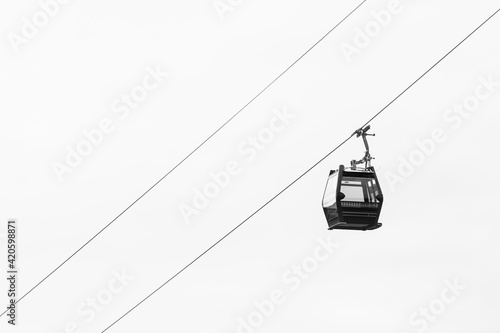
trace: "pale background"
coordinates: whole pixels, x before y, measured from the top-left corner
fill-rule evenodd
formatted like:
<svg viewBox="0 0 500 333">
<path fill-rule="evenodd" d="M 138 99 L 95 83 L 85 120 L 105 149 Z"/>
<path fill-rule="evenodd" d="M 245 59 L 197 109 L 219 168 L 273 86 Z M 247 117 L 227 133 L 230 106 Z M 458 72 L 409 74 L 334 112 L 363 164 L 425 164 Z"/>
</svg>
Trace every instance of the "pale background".
<svg viewBox="0 0 500 333">
<path fill-rule="evenodd" d="M 482 77 L 500 81 L 500 14 L 496 16 L 370 124 L 377 136 L 370 140 L 385 199 L 381 220 L 383 228 L 370 232 L 329 231 L 320 206 L 328 171 L 363 155 L 362 140 L 352 139 L 183 273 L 111 328 L 107 332 L 333 332 L 410 333 L 424 331 L 409 321 L 413 313 L 439 299 L 447 281 L 458 281 L 467 288 L 430 323 L 425 332 L 500 332 L 500 255 L 498 206 L 500 180 L 494 167 L 497 162 L 500 87 L 455 129 L 444 118 L 448 109 L 472 96 Z M 179 1 L 70 1 L 16 54 L 6 35 L 20 32 L 24 17 L 31 18 L 41 7 L 35 0 L 0 3 L 0 85 L 1 221 L 16 217 L 19 223 L 19 293 L 23 295 L 114 218 L 283 71 L 361 1 L 233 0 L 233 10 L 220 19 L 212 0 Z M 369 12 L 386 9 L 389 1 L 369 0 L 218 134 L 65 265 L 18 304 L 18 326 L 14 329 L 1 317 L 0 332 L 100 332 L 304 172 L 381 109 L 496 10 L 499 1 L 401 0 L 402 11 L 348 63 L 339 45 L 352 42 L 357 31 L 374 19 Z M 106 116 L 116 121 L 116 129 L 60 183 L 52 169 L 52 162 L 64 160 L 67 145 L 73 147 L 84 138 L 81 131 L 92 129 Z M 178 209 L 183 204 L 190 204 L 194 188 L 201 188 L 232 159 L 240 162 L 242 172 L 187 225 Z M 169 72 L 169 77 L 122 121 L 111 110 L 112 102 L 141 82 L 148 66 Z M 275 108 L 286 108 L 297 117 L 250 163 L 238 151 L 238 145 L 267 126 Z M 447 137 L 404 182 L 392 187 L 386 175 L 398 172 L 399 163 L 417 150 L 416 140 L 428 139 L 435 128 L 442 128 Z M 135 278 L 91 320 L 76 313 L 79 306 L 106 289 L 115 271 L 124 270 Z M 293 266 L 310 259 L 319 243 L 329 237 L 340 246 L 293 291 L 283 278 Z M 284 292 L 285 300 L 256 327 L 238 329 L 238 318 L 246 319 L 257 310 L 253 302 L 267 300 L 275 288 Z M 0 304 L 6 304 L 6 281 L 2 278 Z M 2 260 L 6 257 L 4 237 L 1 244 Z M 65 329 L 75 321 L 79 329 Z"/>
</svg>

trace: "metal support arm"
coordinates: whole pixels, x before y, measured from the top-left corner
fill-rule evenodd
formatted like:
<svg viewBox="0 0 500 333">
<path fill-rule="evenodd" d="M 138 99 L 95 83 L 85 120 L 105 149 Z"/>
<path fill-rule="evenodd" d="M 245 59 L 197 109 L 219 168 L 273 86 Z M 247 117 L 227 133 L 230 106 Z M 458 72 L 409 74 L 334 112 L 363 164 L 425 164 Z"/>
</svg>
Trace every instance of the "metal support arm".
<svg viewBox="0 0 500 333">
<path fill-rule="evenodd" d="M 351 167 L 356 170 L 356 165 L 360 164 L 365 163 L 365 168 L 367 168 L 371 167 L 371 160 L 375 158 L 370 155 L 370 151 L 368 142 L 366 136 L 375 136 L 375 134 L 368 134 L 367 131 L 370 130 L 370 125 L 369 125 L 364 128 L 361 128 L 352 133 L 357 135 L 355 136 L 358 137 L 362 136 L 363 140 L 366 150 L 365 154 L 363 158 L 359 160 L 352 160 L 351 163 Z"/>
</svg>

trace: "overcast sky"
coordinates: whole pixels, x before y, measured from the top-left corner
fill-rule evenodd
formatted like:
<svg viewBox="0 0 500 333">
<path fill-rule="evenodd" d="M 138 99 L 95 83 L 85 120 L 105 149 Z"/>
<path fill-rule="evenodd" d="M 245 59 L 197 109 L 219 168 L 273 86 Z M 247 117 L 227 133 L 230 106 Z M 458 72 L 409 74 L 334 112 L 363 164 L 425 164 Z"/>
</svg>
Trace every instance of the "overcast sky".
<svg viewBox="0 0 500 333">
<path fill-rule="evenodd" d="M 0 61 L 1 112 L 0 131 L 1 259 L 6 260 L 6 220 L 18 220 L 18 299 L 48 275 L 104 227 L 113 222 L 18 304 L 16 329 L 1 316 L 1 332 L 102 332 L 240 223 L 252 217 L 182 273 L 113 325 L 107 332 L 251 333 L 255 332 L 432 333 L 498 332 L 500 260 L 498 204 L 500 180 L 496 173 L 500 95 L 500 14 L 496 15 L 417 82 L 412 84 L 499 8 L 499 1 L 368 0 L 315 46 L 318 41 L 362 1 L 293 0 L 99 1 L 25 0 L 0 4 Z M 352 138 L 253 216 L 260 208 L 329 153 L 380 110 L 385 109 L 370 125 L 375 136 L 368 139 L 385 199 L 380 221 L 384 226 L 374 231 L 328 231 L 321 204 L 329 171 L 364 155 L 363 140 Z M 194 153 L 124 213 L 126 209 L 197 147 Z M 7 280 L 1 279 L 0 304 L 7 306 Z M 314 45 L 311 50 L 259 96 L 263 89 Z"/>
</svg>

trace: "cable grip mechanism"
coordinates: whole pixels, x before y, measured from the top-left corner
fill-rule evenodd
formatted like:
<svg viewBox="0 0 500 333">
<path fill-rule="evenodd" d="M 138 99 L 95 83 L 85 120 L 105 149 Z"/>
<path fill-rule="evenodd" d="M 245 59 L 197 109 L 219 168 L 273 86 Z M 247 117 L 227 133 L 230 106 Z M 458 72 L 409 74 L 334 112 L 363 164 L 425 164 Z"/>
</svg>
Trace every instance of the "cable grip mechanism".
<svg viewBox="0 0 500 333">
<path fill-rule="evenodd" d="M 366 137 L 369 136 L 375 136 L 375 134 L 370 134 L 366 133 L 370 130 L 371 127 L 372 126 L 368 125 L 366 127 L 358 129 L 352 134 L 354 135 L 355 133 L 356 137 L 362 137 L 366 149 L 365 154 L 363 158 L 359 160 L 352 160 L 351 163 L 351 168 L 356 171 L 356 166 L 359 164 L 365 163 L 365 169 L 367 169 L 371 168 L 371 160 L 376 158 L 371 156 L 370 151 L 369 145 Z"/>
</svg>

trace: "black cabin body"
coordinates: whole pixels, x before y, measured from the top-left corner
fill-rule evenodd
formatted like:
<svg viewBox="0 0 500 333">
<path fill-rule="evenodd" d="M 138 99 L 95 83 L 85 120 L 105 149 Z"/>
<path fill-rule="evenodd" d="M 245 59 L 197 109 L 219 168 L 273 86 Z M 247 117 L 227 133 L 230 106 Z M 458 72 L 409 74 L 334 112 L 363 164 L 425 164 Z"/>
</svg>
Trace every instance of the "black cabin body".
<svg viewBox="0 0 500 333">
<path fill-rule="evenodd" d="M 359 230 L 375 230 L 383 225 L 378 222 L 383 202 L 383 196 L 374 167 L 370 167 L 358 169 L 354 167 L 347 169 L 341 164 L 337 170 L 330 172 L 323 199 L 323 208 L 328 224 L 329 230 L 336 229 Z"/>
</svg>

